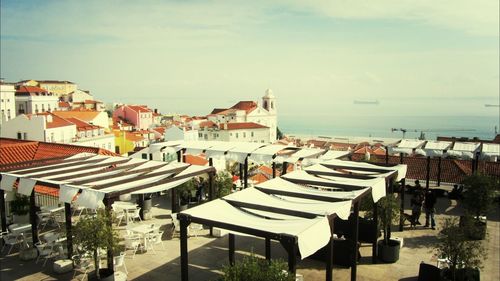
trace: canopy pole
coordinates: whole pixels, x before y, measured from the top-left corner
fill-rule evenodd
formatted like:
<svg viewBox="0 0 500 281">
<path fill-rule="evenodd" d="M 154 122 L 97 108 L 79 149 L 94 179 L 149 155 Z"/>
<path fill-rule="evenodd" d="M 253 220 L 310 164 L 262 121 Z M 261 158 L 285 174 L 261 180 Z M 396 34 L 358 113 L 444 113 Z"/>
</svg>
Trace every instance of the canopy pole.
<svg viewBox="0 0 500 281">
<path fill-rule="evenodd" d="M 71 258 L 73 255 L 73 249 L 72 230 L 72 223 L 71 208 L 71 204 L 69 203 L 65 203 L 65 216 L 66 232 L 67 244 L 68 258 Z"/>
<path fill-rule="evenodd" d="M 272 178 L 276 178 L 276 163 L 274 162 L 272 162 Z"/>
<path fill-rule="evenodd" d="M 181 150 L 180 150 L 176 152 L 177 156 L 177 161 L 180 163 L 182 161 L 181 154 Z"/>
<path fill-rule="evenodd" d="M 357 274 L 357 270 L 358 250 L 358 239 L 359 219 L 359 201 L 354 202 L 354 214 L 353 212 L 354 220 L 353 230 L 354 248 L 354 252 L 351 270 L 351 281 L 356 281 Z"/>
<path fill-rule="evenodd" d="M 171 191 L 171 207 L 172 213 L 176 213 L 178 212 L 177 203 L 176 189 L 174 188 L 172 188 Z"/>
<path fill-rule="evenodd" d="M 475 156 L 476 156 L 475 164 L 475 168 L 474 170 L 475 174 L 477 174 L 479 169 L 480 152 L 478 151 L 477 151 Z"/>
<path fill-rule="evenodd" d="M 289 162 L 283 162 L 282 166 L 283 164 L 282 171 L 282 175 L 285 175 L 287 173 L 288 163 Z"/>
<path fill-rule="evenodd" d="M 185 148 L 183 149 L 182 150 L 182 162 L 185 163 L 186 163 L 186 153 L 187 149 Z"/>
<path fill-rule="evenodd" d="M 442 166 L 441 167 L 442 163 L 442 157 L 440 156 L 438 160 L 438 164 L 437 179 L 437 186 L 440 186 L 441 182 L 441 178 Z"/>
<path fill-rule="evenodd" d="M 385 164 L 388 164 L 389 162 L 389 151 L 388 146 L 385 146 Z"/>
<path fill-rule="evenodd" d="M 266 260 L 270 261 L 271 259 L 271 242 L 270 238 L 267 238 L 266 236 L 265 241 L 265 254 Z"/>
<path fill-rule="evenodd" d="M 375 226 L 375 230 L 373 234 L 374 236 L 373 242 L 372 245 L 372 264 L 377 264 L 377 250 L 378 230 L 378 202 L 374 202 L 373 205 L 373 221 Z"/>
<path fill-rule="evenodd" d="M 239 176 L 240 184 L 244 183 L 243 182 L 243 176 L 244 178 L 243 171 L 243 164 L 241 163 L 239 163 Z"/>
<path fill-rule="evenodd" d="M 144 204 L 145 200 L 144 197 L 145 197 L 143 193 L 139 194 L 138 195 L 138 202 L 139 200 L 138 204 L 140 208 L 139 215 L 142 221 L 143 219 L 144 221 Z"/>
<path fill-rule="evenodd" d="M 389 212 L 389 217 L 388 215 L 389 221 L 388 227 L 387 229 L 387 233 L 390 240 L 392 229 L 391 230 L 392 222 L 392 212 Z M 393 196 L 394 194 L 393 186 L 393 182 L 392 178 L 390 178 L 388 184 L 388 192 L 389 196 Z"/>
<path fill-rule="evenodd" d="M 426 191 L 428 191 L 430 182 L 430 156 L 427 156 L 426 174 Z"/>
<path fill-rule="evenodd" d="M 400 164 L 403 164 L 404 160 L 404 154 L 402 153 L 400 153 Z"/>
<path fill-rule="evenodd" d="M 36 220 L 36 209 L 35 194 L 35 190 L 33 187 L 33 189 L 30 196 L 30 215 L 29 213 L 30 222 L 32 226 L 32 236 L 33 244 L 39 242 L 38 235 L 37 225 Z"/>
<path fill-rule="evenodd" d="M 296 273 L 296 269 L 297 257 L 296 258 L 297 250 L 297 237 L 289 235 L 283 235 L 281 242 L 284 246 L 288 254 L 288 264 L 289 272 L 295 277 Z"/>
<path fill-rule="evenodd" d="M 405 200 L 405 178 L 404 178 L 399 182 L 401 182 L 400 195 L 401 195 L 400 202 L 400 220 L 399 231 L 403 231 L 404 222 L 404 218 Z"/>
<path fill-rule="evenodd" d="M 112 247 L 108 247 L 107 250 L 107 265 L 108 271 L 114 272 L 114 264 L 113 249 Z M 105 212 L 108 214 L 106 215 L 110 215 L 112 211 L 112 206 L 113 200 L 110 198 L 105 198 L 104 200 L 105 208 Z M 112 219 L 110 219 L 108 223 L 109 223 L 109 227 L 112 228 Z"/>
<path fill-rule="evenodd" d="M 229 245 L 228 244 L 229 250 L 229 264 L 232 266 L 234 266 L 235 262 L 235 235 L 231 233 L 229 233 L 229 237 L 228 241 Z"/>
<path fill-rule="evenodd" d="M 208 178 L 209 192 L 209 201 L 212 201 L 214 198 L 214 182 L 213 184 L 214 178 L 214 173 L 210 172 L 209 174 L 208 172 L 209 180 Z M 209 233 L 210 236 L 213 236 L 213 228 L 214 227 L 210 226 Z M 209 158 L 209 165 L 212 166 L 213 166 L 213 159 L 211 158 Z M 202 191 L 204 190 L 200 190 L 200 192 Z"/>
<path fill-rule="evenodd" d="M 244 166 L 244 188 L 246 189 L 248 186 L 248 155 L 245 159 Z"/>
<path fill-rule="evenodd" d="M 181 280 L 184 281 L 188 281 L 188 251 L 187 238 L 188 240 L 187 232 L 187 228 L 190 223 L 187 217 L 182 214 L 179 214 L 178 218 L 180 221 L 180 239 L 181 271 Z"/>
<path fill-rule="evenodd" d="M 326 258 L 326 281 L 332 281 L 333 279 L 333 260 L 334 240 L 334 236 L 333 238 L 334 230 L 334 225 L 333 220 L 330 221 L 330 225 L 331 233 L 330 240 L 326 248 L 327 249 Z"/>
<path fill-rule="evenodd" d="M 4 190 L 0 189 L 0 214 L 1 226 L 2 232 L 6 232 L 7 230 L 6 213 L 5 209 L 5 205 Z"/>
</svg>

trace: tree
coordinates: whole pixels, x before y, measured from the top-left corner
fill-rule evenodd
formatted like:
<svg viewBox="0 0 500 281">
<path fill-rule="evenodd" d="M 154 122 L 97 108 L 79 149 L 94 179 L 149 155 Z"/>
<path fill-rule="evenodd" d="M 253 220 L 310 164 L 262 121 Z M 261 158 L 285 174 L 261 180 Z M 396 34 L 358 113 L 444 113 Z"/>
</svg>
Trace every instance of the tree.
<svg viewBox="0 0 500 281">
<path fill-rule="evenodd" d="M 231 175 L 227 172 L 225 171 L 221 171 L 216 174 L 215 179 L 215 185 L 216 189 L 215 194 L 217 198 L 220 198 L 230 194 L 232 189 L 233 184 Z"/>
<path fill-rule="evenodd" d="M 112 216 L 110 212 L 103 209 L 98 209 L 96 215 L 87 215 L 81 218 L 76 225 L 74 231 L 75 236 L 74 239 L 75 244 L 78 245 L 79 250 L 85 254 L 93 257 L 97 279 L 100 279 L 99 268 L 100 270 L 99 253 L 99 249 L 111 249 L 113 250 L 119 246 L 119 242 L 120 240 L 117 232 L 112 227 Z"/>
<path fill-rule="evenodd" d="M 241 262 L 237 262 L 232 266 L 224 266 L 223 270 L 224 275 L 219 281 L 239 281 L 243 280 L 248 281 L 291 281 L 295 280 L 292 274 L 289 274 L 287 270 L 287 264 L 281 260 L 274 260 L 268 261 L 257 257 L 252 253 L 250 256 L 244 257 Z"/>
<path fill-rule="evenodd" d="M 388 230 L 392 225 L 393 223 L 397 223 L 399 220 L 399 208 L 398 201 L 393 194 L 388 194 L 384 197 L 378 201 L 378 210 L 379 222 L 382 226 L 384 237 L 384 242 L 387 246 L 389 243 L 390 235 Z"/>
<path fill-rule="evenodd" d="M 446 257 L 448 260 L 452 280 L 456 280 L 457 276 L 457 269 L 462 268 L 481 268 L 483 260 L 486 256 L 486 251 L 484 245 L 481 241 L 469 241 L 467 237 L 467 228 L 459 225 L 457 218 L 446 218 L 443 222 L 441 226 L 442 229 L 438 236 L 439 241 L 435 249 L 439 257 Z"/>
<path fill-rule="evenodd" d="M 281 130 L 277 127 L 276 130 L 276 135 L 278 140 L 279 140 L 283 139 L 284 135 Z"/>
<path fill-rule="evenodd" d="M 181 205 L 187 205 L 191 196 L 191 192 L 196 190 L 197 186 L 194 179 L 191 179 L 186 182 L 182 184 L 178 187 L 177 188 L 178 194 L 179 192 L 179 197 L 181 201 Z"/>
<path fill-rule="evenodd" d="M 464 188 L 463 199 L 464 207 L 468 213 L 475 216 L 477 221 L 479 220 L 479 216 L 487 214 L 491 207 L 494 200 L 494 194 L 497 187 L 495 180 L 489 177 L 481 175 L 473 175 L 466 178 L 463 182 Z"/>
</svg>

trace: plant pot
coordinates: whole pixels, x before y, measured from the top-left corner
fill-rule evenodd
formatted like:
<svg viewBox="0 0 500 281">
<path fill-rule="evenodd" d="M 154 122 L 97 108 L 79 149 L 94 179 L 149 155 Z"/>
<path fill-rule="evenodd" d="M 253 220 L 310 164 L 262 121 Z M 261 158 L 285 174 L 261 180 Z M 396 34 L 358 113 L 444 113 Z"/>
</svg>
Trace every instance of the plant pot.
<svg viewBox="0 0 500 281">
<path fill-rule="evenodd" d="M 179 207 L 179 212 L 182 211 L 189 209 L 188 208 L 188 204 L 181 204 Z"/>
<path fill-rule="evenodd" d="M 385 244 L 384 240 L 380 240 L 378 243 L 378 257 L 383 261 L 389 263 L 393 263 L 399 260 L 400 245 L 400 241 L 396 240 L 389 239 L 389 243 Z"/>
<path fill-rule="evenodd" d="M 114 281 L 114 275 L 112 271 L 106 268 L 102 268 L 104 269 L 99 269 L 100 277 L 102 279 L 97 279 L 97 275 L 96 277 L 95 272 L 94 273 L 92 276 L 90 276 L 89 280 L 94 281 Z"/>
<path fill-rule="evenodd" d="M 454 281 L 480 281 L 480 273 L 479 269 L 475 268 L 464 268 L 460 269 L 456 269 L 456 277 Z M 447 269 L 443 269 L 443 280 L 446 281 L 452 281 L 453 279 L 451 270 Z"/>
</svg>

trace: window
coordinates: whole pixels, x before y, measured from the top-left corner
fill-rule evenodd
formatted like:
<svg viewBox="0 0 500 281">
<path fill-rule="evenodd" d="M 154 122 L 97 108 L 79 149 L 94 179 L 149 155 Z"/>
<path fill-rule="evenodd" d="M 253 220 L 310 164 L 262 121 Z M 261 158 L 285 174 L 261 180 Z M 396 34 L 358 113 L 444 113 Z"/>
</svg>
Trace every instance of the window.
<svg viewBox="0 0 500 281">
<path fill-rule="evenodd" d="M 148 155 L 146 153 L 142 153 L 141 157 L 143 158 L 141 159 L 148 159 Z"/>
<path fill-rule="evenodd" d="M 203 133 L 199 133 L 199 138 L 202 138 L 203 137 Z"/>
<path fill-rule="evenodd" d="M 22 134 L 23 133 L 19 132 L 17 134 L 17 139 L 21 140 L 22 138 Z"/>
<path fill-rule="evenodd" d="M 55 136 L 54 132 L 51 132 L 50 142 L 51 140 L 51 142 L 55 142 Z"/>
<path fill-rule="evenodd" d="M 246 138 L 246 132 L 243 132 L 243 138 Z"/>
<path fill-rule="evenodd" d="M 42 105 L 41 109 L 42 107 L 42 112 L 45 112 L 45 105 L 43 103 Z"/>
<path fill-rule="evenodd" d="M 28 138 L 28 137 L 27 133 L 23 133 L 24 140 L 27 140 Z"/>
<path fill-rule="evenodd" d="M 238 139 L 239 135 L 238 133 L 234 134 L 236 135 L 236 139 L 237 137 Z"/>
<path fill-rule="evenodd" d="M 251 137 L 254 137 L 254 132 L 251 132 Z"/>
</svg>

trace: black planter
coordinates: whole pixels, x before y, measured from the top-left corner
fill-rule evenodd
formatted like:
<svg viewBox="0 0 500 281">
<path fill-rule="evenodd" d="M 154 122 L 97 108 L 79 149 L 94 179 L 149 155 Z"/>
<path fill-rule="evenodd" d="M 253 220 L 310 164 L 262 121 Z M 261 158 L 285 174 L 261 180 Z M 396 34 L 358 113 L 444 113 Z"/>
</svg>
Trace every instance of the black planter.
<svg viewBox="0 0 500 281">
<path fill-rule="evenodd" d="M 351 267 L 354 262 L 354 242 L 350 240 L 334 240 L 333 264 L 338 265 L 344 267 Z M 328 250 L 328 245 L 319 250 L 314 254 L 309 257 L 313 259 L 321 261 L 323 262 L 326 261 L 326 254 Z M 358 253 L 358 260 L 361 256 L 359 250 L 359 243 L 357 249 Z"/>
<path fill-rule="evenodd" d="M 390 239 L 388 244 L 385 244 L 384 240 L 380 240 L 378 243 L 378 257 L 383 261 L 389 263 L 393 263 L 399 260 L 400 245 L 400 241 L 396 240 L 392 240 Z"/>
<path fill-rule="evenodd" d="M 113 271 L 106 268 L 102 268 L 104 269 L 99 269 L 100 277 L 100 279 L 97 279 L 97 277 L 95 274 L 89 275 L 89 280 L 92 281 L 103 281 L 101 280 L 109 281 L 113 281 L 114 279 L 114 273 Z"/>
</svg>

